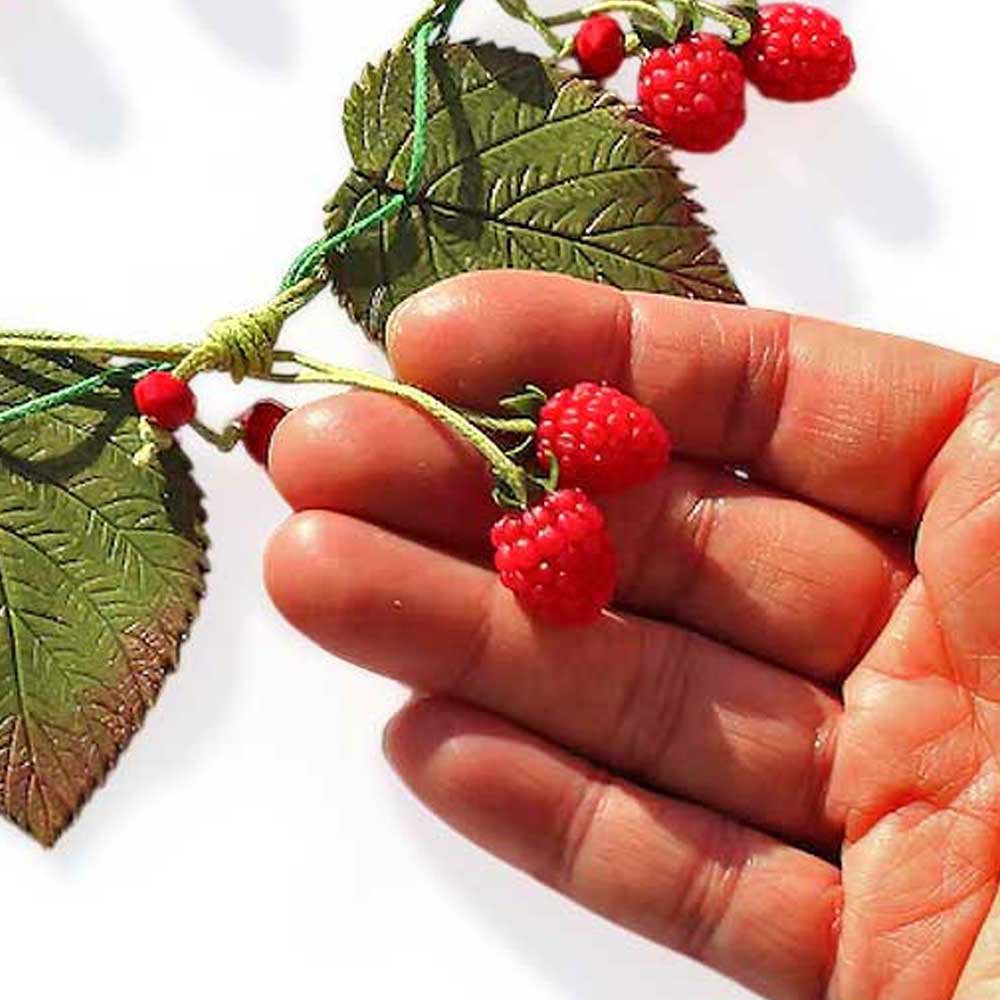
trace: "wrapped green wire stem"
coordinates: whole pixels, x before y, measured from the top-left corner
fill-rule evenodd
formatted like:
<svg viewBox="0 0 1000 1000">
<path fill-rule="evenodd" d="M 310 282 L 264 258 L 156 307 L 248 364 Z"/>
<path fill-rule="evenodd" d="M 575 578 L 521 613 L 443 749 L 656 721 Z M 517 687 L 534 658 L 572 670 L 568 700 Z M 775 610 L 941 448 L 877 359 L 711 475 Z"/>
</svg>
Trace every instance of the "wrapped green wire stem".
<svg viewBox="0 0 1000 1000">
<path fill-rule="evenodd" d="M 0 333 L 0 346 L 42 350 L 61 350 L 95 356 L 95 360 L 115 356 L 139 357 L 162 363 L 116 367 L 70 386 L 0 412 L 0 424 L 13 422 L 81 397 L 106 384 L 126 385 L 152 371 L 172 369 L 177 377 L 187 381 L 203 371 L 227 371 L 237 383 L 247 377 L 269 378 L 277 356 L 275 348 L 285 321 L 306 305 L 329 284 L 325 263 L 330 254 L 345 246 L 351 239 L 400 212 L 421 182 L 427 151 L 427 103 L 428 51 L 446 32 L 463 0 L 448 0 L 432 5 L 418 20 L 406 37 L 414 52 L 414 137 L 405 190 L 374 212 L 356 220 L 342 230 L 311 244 L 297 256 L 273 299 L 261 307 L 211 323 L 204 341 L 197 344 L 138 345 L 43 331 Z"/>
</svg>

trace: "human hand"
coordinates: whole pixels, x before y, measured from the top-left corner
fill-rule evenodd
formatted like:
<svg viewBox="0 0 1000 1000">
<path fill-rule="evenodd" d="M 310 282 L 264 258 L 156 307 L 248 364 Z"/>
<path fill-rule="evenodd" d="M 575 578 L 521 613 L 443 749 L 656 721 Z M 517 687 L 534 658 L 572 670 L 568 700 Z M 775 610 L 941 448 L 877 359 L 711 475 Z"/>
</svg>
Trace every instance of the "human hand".
<svg viewBox="0 0 1000 1000">
<path fill-rule="evenodd" d="M 389 723 L 387 756 L 414 792 L 441 817 L 482 846 L 612 920 L 704 961 L 769 997 L 793 1000 L 973 1000 L 1000 995 L 1000 763 L 1000 367 L 916 343 L 781 314 L 622 293 L 552 275 L 506 272 L 463 276 L 414 297 L 395 318 L 390 354 L 399 376 L 458 402 L 485 408 L 530 381 L 551 390 L 584 379 L 607 380 L 655 409 L 674 436 L 679 454 L 658 481 L 603 503 L 622 559 L 617 609 L 586 630 L 550 630 L 530 621 L 485 565 L 492 508 L 482 460 L 415 410 L 389 398 L 359 392 L 322 400 L 287 417 L 276 435 L 270 468 L 296 513 L 278 532 L 267 554 L 268 588 L 288 619 L 332 653 L 402 681 L 423 694 Z"/>
</svg>

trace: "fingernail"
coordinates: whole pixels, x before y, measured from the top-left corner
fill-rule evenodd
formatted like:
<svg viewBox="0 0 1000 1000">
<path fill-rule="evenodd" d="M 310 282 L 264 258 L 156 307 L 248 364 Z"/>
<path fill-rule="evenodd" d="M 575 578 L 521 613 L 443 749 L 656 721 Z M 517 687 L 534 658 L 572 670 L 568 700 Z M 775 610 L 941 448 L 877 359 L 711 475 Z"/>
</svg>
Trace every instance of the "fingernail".
<svg viewBox="0 0 1000 1000">
<path fill-rule="evenodd" d="M 455 307 L 455 284 L 460 279 L 449 279 L 422 289 L 414 293 L 397 306 L 390 315 L 386 325 L 386 349 L 392 358 L 394 343 L 402 330 L 415 324 L 422 325 L 441 315 L 451 312 Z"/>
<path fill-rule="evenodd" d="M 394 341 L 405 323 L 407 315 L 412 309 L 414 301 L 417 296 L 410 296 L 397 306 L 391 313 L 386 326 L 386 350 L 391 358 L 393 354 Z"/>
</svg>

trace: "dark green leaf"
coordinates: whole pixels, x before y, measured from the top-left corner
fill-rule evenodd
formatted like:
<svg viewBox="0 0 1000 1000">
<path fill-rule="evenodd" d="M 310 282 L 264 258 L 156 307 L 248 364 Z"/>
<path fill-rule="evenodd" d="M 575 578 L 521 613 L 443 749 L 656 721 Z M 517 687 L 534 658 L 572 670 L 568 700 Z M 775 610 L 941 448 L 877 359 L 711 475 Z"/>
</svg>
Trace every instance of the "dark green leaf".
<svg viewBox="0 0 1000 1000">
<path fill-rule="evenodd" d="M 676 41 L 682 24 L 682 19 L 679 13 L 672 17 L 655 5 L 651 5 L 648 11 L 638 8 L 630 8 L 628 18 L 644 47 L 652 49 L 668 45 Z"/>
<path fill-rule="evenodd" d="M 659 31 L 652 30 L 633 20 L 632 25 L 641 43 L 644 48 L 651 51 L 660 48 L 669 46 L 673 42 L 670 38 Z"/>
<path fill-rule="evenodd" d="M 411 294 L 443 278 L 478 269 L 514 267 L 557 271 L 622 287 L 730 302 L 742 299 L 711 241 L 711 231 L 699 221 L 700 208 L 689 198 L 663 143 L 612 94 L 529 55 L 488 45 L 456 44 L 433 49 L 430 61 L 428 156 L 420 190 L 403 213 L 365 232 L 331 260 L 334 285 L 347 308 L 374 338 L 381 339 L 390 310 Z M 396 49 L 377 67 L 368 67 L 350 95 L 345 112 L 345 129 L 356 167 L 328 207 L 328 228 L 334 232 L 382 205 L 404 189 L 413 141 L 412 113 L 413 59 L 406 49 Z"/>
<path fill-rule="evenodd" d="M 131 462 L 141 443 L 129 392 L 107 387 L 72 403 L 0 426 L 0 811 L 48 846 L 53 843 L 101 781 L 143 721 L 176 657 L 202 595 L 206 545 L 200 492 L 190 476 L 188 461 L 176 446 L 143 470 Z M 5 350 L 0 356 L 0 408 L 6 408 L 93 375 L 99 367 L 63 354 Z"/>
</svg>

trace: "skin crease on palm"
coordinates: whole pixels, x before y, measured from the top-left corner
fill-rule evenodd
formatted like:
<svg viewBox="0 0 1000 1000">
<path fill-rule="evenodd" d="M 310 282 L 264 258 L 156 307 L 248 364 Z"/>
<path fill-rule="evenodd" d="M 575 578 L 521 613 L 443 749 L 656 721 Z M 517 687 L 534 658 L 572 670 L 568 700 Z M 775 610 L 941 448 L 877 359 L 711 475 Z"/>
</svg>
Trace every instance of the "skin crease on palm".
<svg viewBox="0 0 1000 1000">
<path fill-rule="evenodd" d="M 551 630 L 530 621 L 488 568 L 489 476 L 477 456 L 418 412 L 387 397 L 351 392 L 303 407 L 283 422 L 272 445 L 271 474 L 295 512 L 272 540 L 265 567 L 269 589 L 286 618 L 331 652 L 421 692 L 388 726 L 385 752 L 405 782 L 426 805 L 474 842 L 615 922 L 699 959 L 766 996 L 783 1000 L 981 1000 L 1000 991 L 1000 367 L 915 342 L 776 313 L 619 292 L 553 275 L 508 272 L 465 275 L 412 298 L 391 320 L 390 355 L 397 375 L 459 403 L 485 408 L 529 381 L 551 390 L 585 379 L 607 380 L 655 409 L 676 439 L 676 458 L 657 481 L 603 502 L 622 561 L 615 609 L 587 629 Z"/>
</svg>

